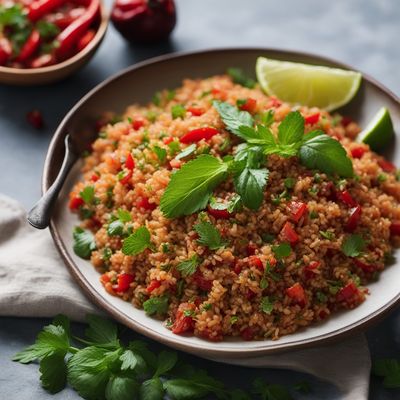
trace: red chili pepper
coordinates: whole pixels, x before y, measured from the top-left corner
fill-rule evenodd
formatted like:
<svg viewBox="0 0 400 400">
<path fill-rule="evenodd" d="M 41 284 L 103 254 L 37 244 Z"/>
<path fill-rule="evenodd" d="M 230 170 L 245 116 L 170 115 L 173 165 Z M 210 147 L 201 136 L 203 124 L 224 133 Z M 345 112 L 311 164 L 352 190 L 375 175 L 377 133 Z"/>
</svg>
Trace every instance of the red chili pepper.
<svg viewBox="0 0 400 400">
<path fill-rule="evenodd" d="M 66 2 L 66 0 L 36 0 L 28 5 L 28 17 L 30 21 L 34 22 L 40 19 L 54 9 L 58 8 Z"/>
<path fill-rule="evenodd" d="M 320 113 L 318 112 L 313 114 L 312 114 L 306 117 L 305 118 L 305 124 L 312 125 L 317 124 L 320 118 Z"/>
<path fill-rule="evenodd" d="M 380 159 L 378 160 L 378 164 L 382 169 L 383 171 L 388 172 L 388 173 L 393 172 L 396 170 L 396 166 L 392 163 L 384 159 Z"/>
<path fill-rule="evenodd" d="M 33 110 L 29 112 L 28 112 L 26 116 L 27 120 L 34 128 L 39 129 L 40 129 L 44 127 L 44 122 L 43 117 L 40 111 L 38 110 Z"/>
<path fill-rule="evenodd" d="M 72 210 L 76 210 L 84 204 L 84 200 L 80 197 L 74 196 L 76 197 L 72 197 L 69 202 L 69 208 Z"/>
<path fill-rule="evenodd" d="M 193 276 L 193 279 L 194 281 L 200 289 L 206 291 L 210 291 L 212 287 L 213 283 L 213 281 L 205 278 L 201 272 L 197 271 Z"/>
<path fill-rule="evenodd" d="M 256 100 L 252 98 L 248 98 L 244 104 L 240 105 L 240 107 L 239 107 L 242 111 L 246 111 L 252 114 L 253 113 L 256 111 L 257 107 L 257 102 Z"/>
<path fill-rule="evenodd" d="M 248 256 L 254 255 L 257 249 L 257 246 L 255 244 L 251 243 L 249 243 L 246 247 L 246 252 Z"/>
<path fill-rule="evenodd" d="M 306 298 L 304 290 L 300 283 L 297 282 L 292 286 L 286 289 L 286 294 L 295 302 L 302 307 L 304 307 L 306 303 Z"/>
<path fill-rule="evenodd" d="M 79 40 L 88 29 L 94 21 L 98 18 L 100 9 L 100 4 L 99 0 L 91 0 L 89 5 L 84 14 L 75 20 L 65 29 L 58 35 L 56 40 L 59 42 L 59 46 L 56 50 L 56 55 L 58 59 L 63 60 L 69 57 L 74 48 L 74 47 Z"/>
<path fill-rule="evenodd" d="M 145 120 L 142 118 L 137 118 L 132 121 L 132 126 L 134 130 L 138 130 L 145 125 Z"/>
<path fill-rule="evenodd" d="M 193 331 L 195 325 L 195 321 L 193 319 L 190 315 L 185 315 L 185 311 L 190 312 L 195 310 L 195 305 L 192 303 L 184 304 L 184 308 L 180 307 L 178 309 L 175 316 L 175 320 L 172 327 L 172 332 L 175 334 L 181 334 L 187 332 Z"/>
<path fill-rule="evenodd" d="M 202 108 L 191 106 L 193 107 L 188 107 L 187 110 L 189 112 L 194 116 L 200 116 L 204 114 L 205 110 Z"/>
<path fill-rule="evenodd" d="M 77 44 L 77 48 L 78 52 L 79 52 L 85 48 L 92 40 L 94 37 L 96 33 L 96 31 L 92 29 L 90 29 L 78 40 Z"/>
<path fill-rule="evenodd" d="M 39 48 L 40 42 L 40 35 L 38 31 L 34 29 L 23 46 L 20 52 L 16 58 L 17 63 L 18 62 L 22 62 L 22 63 L 29 59 L 37 50 Z"/>
<path fill-rule="evenodd" d="M 168 145 L 170 143 L 175 139 L 172 137 L 166 137 L 162 139 L 164 144 Z"/>
<path fill-rule="evenodd" d="M 312 279 L 314 278 L 316 274 L 315 271 L 321 264 L 321 262 L 317 261 L 312 261 L 309 265 L 305 266 L 303 270 L 305 279 L 308 280 Z"/>
<path fill-rule="evenodd" d="M 360 147 L 356 147 L 352 148 L 351 153 L 352 157 L 358 159 L 362 158 L 362 157 L 366 152 L 367 151 L 366 148 L 359 146 Z"/>
<path fill-rule="evenodd" d="M 357 287 L 354 283 L 355 282 L 351 282 L 347 284 L 347 285 L 340 289 L 336 296 L 337 301 L 347 301 L 352 299 L 356 295 L 360 292 L 359 291 Z"/>
<path fill-rule="evenodd" d="M 367 264 L 355 258 L 353 260 L 354 264 L 365 272 L 370 273 L 375 271 L 376 270 L 376 266 L 375 265 Z"/>
<path fill-rule="evenodd" d="M 204 128 L 199 128 L 191 130 L 185 134 L 180 138 L 180 142 L 185 144 L 189 143 L 198 142 L 203 139 L 208 140 L 215 135 L 219 133 L 219 132 L 216 128 L 210 127 L 202 127 Z"/>
<path fill-rule="evenodd" d="M 390 226 L 390 232 L 392 236 L 399 235 L 400 235 L 400 222 L 399 220 L 395 220 L 394 222 L 393 220 Z"/>
<path fill-rule="evenodd" d="M 0 66 L 5 65 L 6 63 L 10 58 L 12 54 L 12 46 L 10 42 L 7 38 L 3 37 L 1 37 L 0 40 Z"/>
<path fill-rule="evenodd" d="M 353 198 L 347 190 L 342 191 L 338 192 L 337 191 L 337 196 L 340 201 L 341 201 L 346 205 L 350 207 L 354 207 L 358 206 L 358 204 Z"/>
<path fill-rule="evenodd" d="M 249 257 L 249 263 L 250 265 L 255 267 L 261 271 L 264 271 L 264 266 L 262 260 L 258 257 L 254 255 Z"/>
<path fill-rule="evenodd" d="M 126 159 L 125 164 L 126 168 L 130 170 L 133 170 L 135 167 L 135 162 L 133 158 L 131 153 L 129 153 Z"/>
<path fill-rule="evenodd" d="M 130 285 L 134 280 L 134 275 L 125 273 L 123 273 L 118 276 L 116 291 L 122 293 L 128 291 L 130 287 Z"/>
<path fill-rule="evenodd" d="M 244 329 L 240 332 L 241 336 L 244 340 L 249 341 L 253 340 L 255 334 L 252 328 L 250 327 L 248 327 Z"/>
<path fill-rule="evenodd" d="M 68 27 L 71 23 L 82 15 L 83 15 L 86 9 L 87 8 L 81 7 L 77 7 L 79 8 L 73 8 L 67 11 L 59 12 L 55 12 L 54 14 L 50 14 L 45 17 L 46 21 L 50 22 L 54 24 L 61 30 L 63 30 Z"/>
<path fill-rule="evenodd" d="M 290 222 L 286 222 L 281 231 L 286 240 L 293 246 L 297 244 L 299 240 L 299 238 L 297 234 L 293 228 L 293 226 Z"/>
<path fill-rule="evenodd" d="M 351 209 L 350 212 L 349 217 L 348 219 L 345 227 L 348 232 L 353 232 L 356 228 L 358 224 L 361 217 L 362 210 L 360 205 L 357 205 L 357 206 Z"/>
<path fill-rule="evenodd" d="M 92 174 L 91 179 L 91 181 L 95 182 L 99 180 L 99 175 L 95 174 Z"/>
<path fill-rule="evenodd" d="M 142 199 L 137 201 L 136 204 L 136 205 L 138 208 L 142 208 L 146 210 L 154 210 L 157 206 L 156 204 L 152 203 L 150 203 L 147 197 L 142 197 Z"/>
<path fill-rule="evenodd" d="M 209 206 L 207 210 L 208 214 L 212 216 L 217 219 L 228 219 L 232 217 L 232 216 L 233 215 L 226 210 L 227 209 L 223 210 L 214 209 Z"/>
<path fill-rule="evenodd" d="M 289 212 L 290 210 L 292 220 L 297 223 L 304 215 L 307 211 L 307 204 L 299 201 L 291 201 L 289 205 Z"/>
<path fill-rule="evenodd" d="M 127 185 L 130 181 L 131 178 L 133 174 L 132 170 L 128 170 L 127 174 L 120 180 L 120 183 L 123 185 Z"/>
<path fill-rule="evenodd" d="M 160 287 L 161 286 L 161 282 L 158 280 L 155 279 L 150 282 L 151 283 L 147 286 L 146 290 L 148 294 L 152 293 L 152 291 Z"/>
<path fill-rule="evenodd" d="M 39 68 L 46 67 L 52 65 L 56 63 L 55 57 L 51 54 L 43 54 L 29 62 L 29 67 L 32 68 Z"/>
</svg>

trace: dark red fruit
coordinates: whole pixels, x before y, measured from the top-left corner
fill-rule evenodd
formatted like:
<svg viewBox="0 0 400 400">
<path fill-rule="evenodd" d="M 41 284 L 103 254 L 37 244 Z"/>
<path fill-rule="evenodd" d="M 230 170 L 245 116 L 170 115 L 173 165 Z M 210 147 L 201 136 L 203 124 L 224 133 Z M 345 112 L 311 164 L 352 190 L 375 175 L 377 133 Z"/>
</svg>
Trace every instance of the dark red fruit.
<svg viewBox="0 0 400 400">
<path fill-rule="evenodd" d="M 31 110 L 33 111 L 28 112 L 26 116 L 28 123 L 37 129 L 40 129 L 44 127 L 44 122 L 43 117 L 40 111 L 36 110 Z"/>
</svg>

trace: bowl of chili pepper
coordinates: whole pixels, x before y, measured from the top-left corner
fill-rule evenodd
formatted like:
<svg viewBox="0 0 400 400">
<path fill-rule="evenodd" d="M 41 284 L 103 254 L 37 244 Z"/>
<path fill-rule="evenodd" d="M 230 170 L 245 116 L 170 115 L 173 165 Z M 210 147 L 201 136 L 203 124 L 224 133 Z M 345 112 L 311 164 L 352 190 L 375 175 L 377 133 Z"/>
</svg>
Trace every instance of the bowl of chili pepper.
<svg viewBox="0 0 400 400">
<path fill-rule="evenodd" d="M 77 70 L 87 63 L 94 54 L 105 35 L 109 18 L 102 2 L 97 0 L 13 0 L 0 4 L 0 83 L 18 85 L 33 85 L 50 83 L 63 79 Z"/>
</svg>

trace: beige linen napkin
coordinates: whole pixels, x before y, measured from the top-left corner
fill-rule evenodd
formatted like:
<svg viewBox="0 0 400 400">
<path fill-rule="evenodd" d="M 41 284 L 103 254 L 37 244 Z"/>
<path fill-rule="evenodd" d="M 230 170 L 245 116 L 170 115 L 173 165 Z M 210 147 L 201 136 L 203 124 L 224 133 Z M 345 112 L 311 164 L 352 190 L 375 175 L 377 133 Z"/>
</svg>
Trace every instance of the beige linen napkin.
<svg viewBox="0 0 400 400">
<path fill-rule="evenodd" d="M 61 312 L 76 321 L 83 321 L 88 312 L 101 312 L 87 300 L 69 274 L 54 246 L 48 230 L 42 231 L 35 230 L 27 224 L 25 211 L 19 203 L 0 194 L 0 315 L 5 316 L 36 317 L 51 317 Z M 334 344 L 262 357 L 257 357 L 231 362 L 239 365 L 288 369 L 306 372 L 335 385 L 342 391 L 344 400 L 364 400 L 368 398 L 370 366 L 370 355 L 365 337 L 358 335 Z M 220 359 L 215 361 L 225 362 Z"/>
</svg>

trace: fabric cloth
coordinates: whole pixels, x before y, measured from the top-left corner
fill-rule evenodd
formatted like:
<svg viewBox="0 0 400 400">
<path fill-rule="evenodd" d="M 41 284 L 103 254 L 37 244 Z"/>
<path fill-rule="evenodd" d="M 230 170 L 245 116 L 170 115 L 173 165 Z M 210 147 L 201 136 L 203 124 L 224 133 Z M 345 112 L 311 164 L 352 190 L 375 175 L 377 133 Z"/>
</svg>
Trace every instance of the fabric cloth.
<svg viewBox="0 0 400 400">
<path fill-rule="evenodd" d="M 99 309 L 90 303 L 73 280 L 56 250 L 48 230 L 40 231 L 30 227 L 26 220 L 26 212 L 19 203 L 7 197 L 0 195 L 0 316 L 35 317 L 51 317 L 61 312 L 76 321 L 84 321 L 86 313 L 102 313 Z M 371 363 L 367 341 L 363 335 L 357 335 L 338 343 L 302 350 L 296 350 L 269 356 L 256 357 L 229 362 L 238 365 L 289 369 L 308 373 L 335 385 L 342 391 L 344 400 L 362 400 L 368 398 L 369 379 Z M 227 360 L 219 359 L 213 361 L 226 362 Z"/>
</svg>

